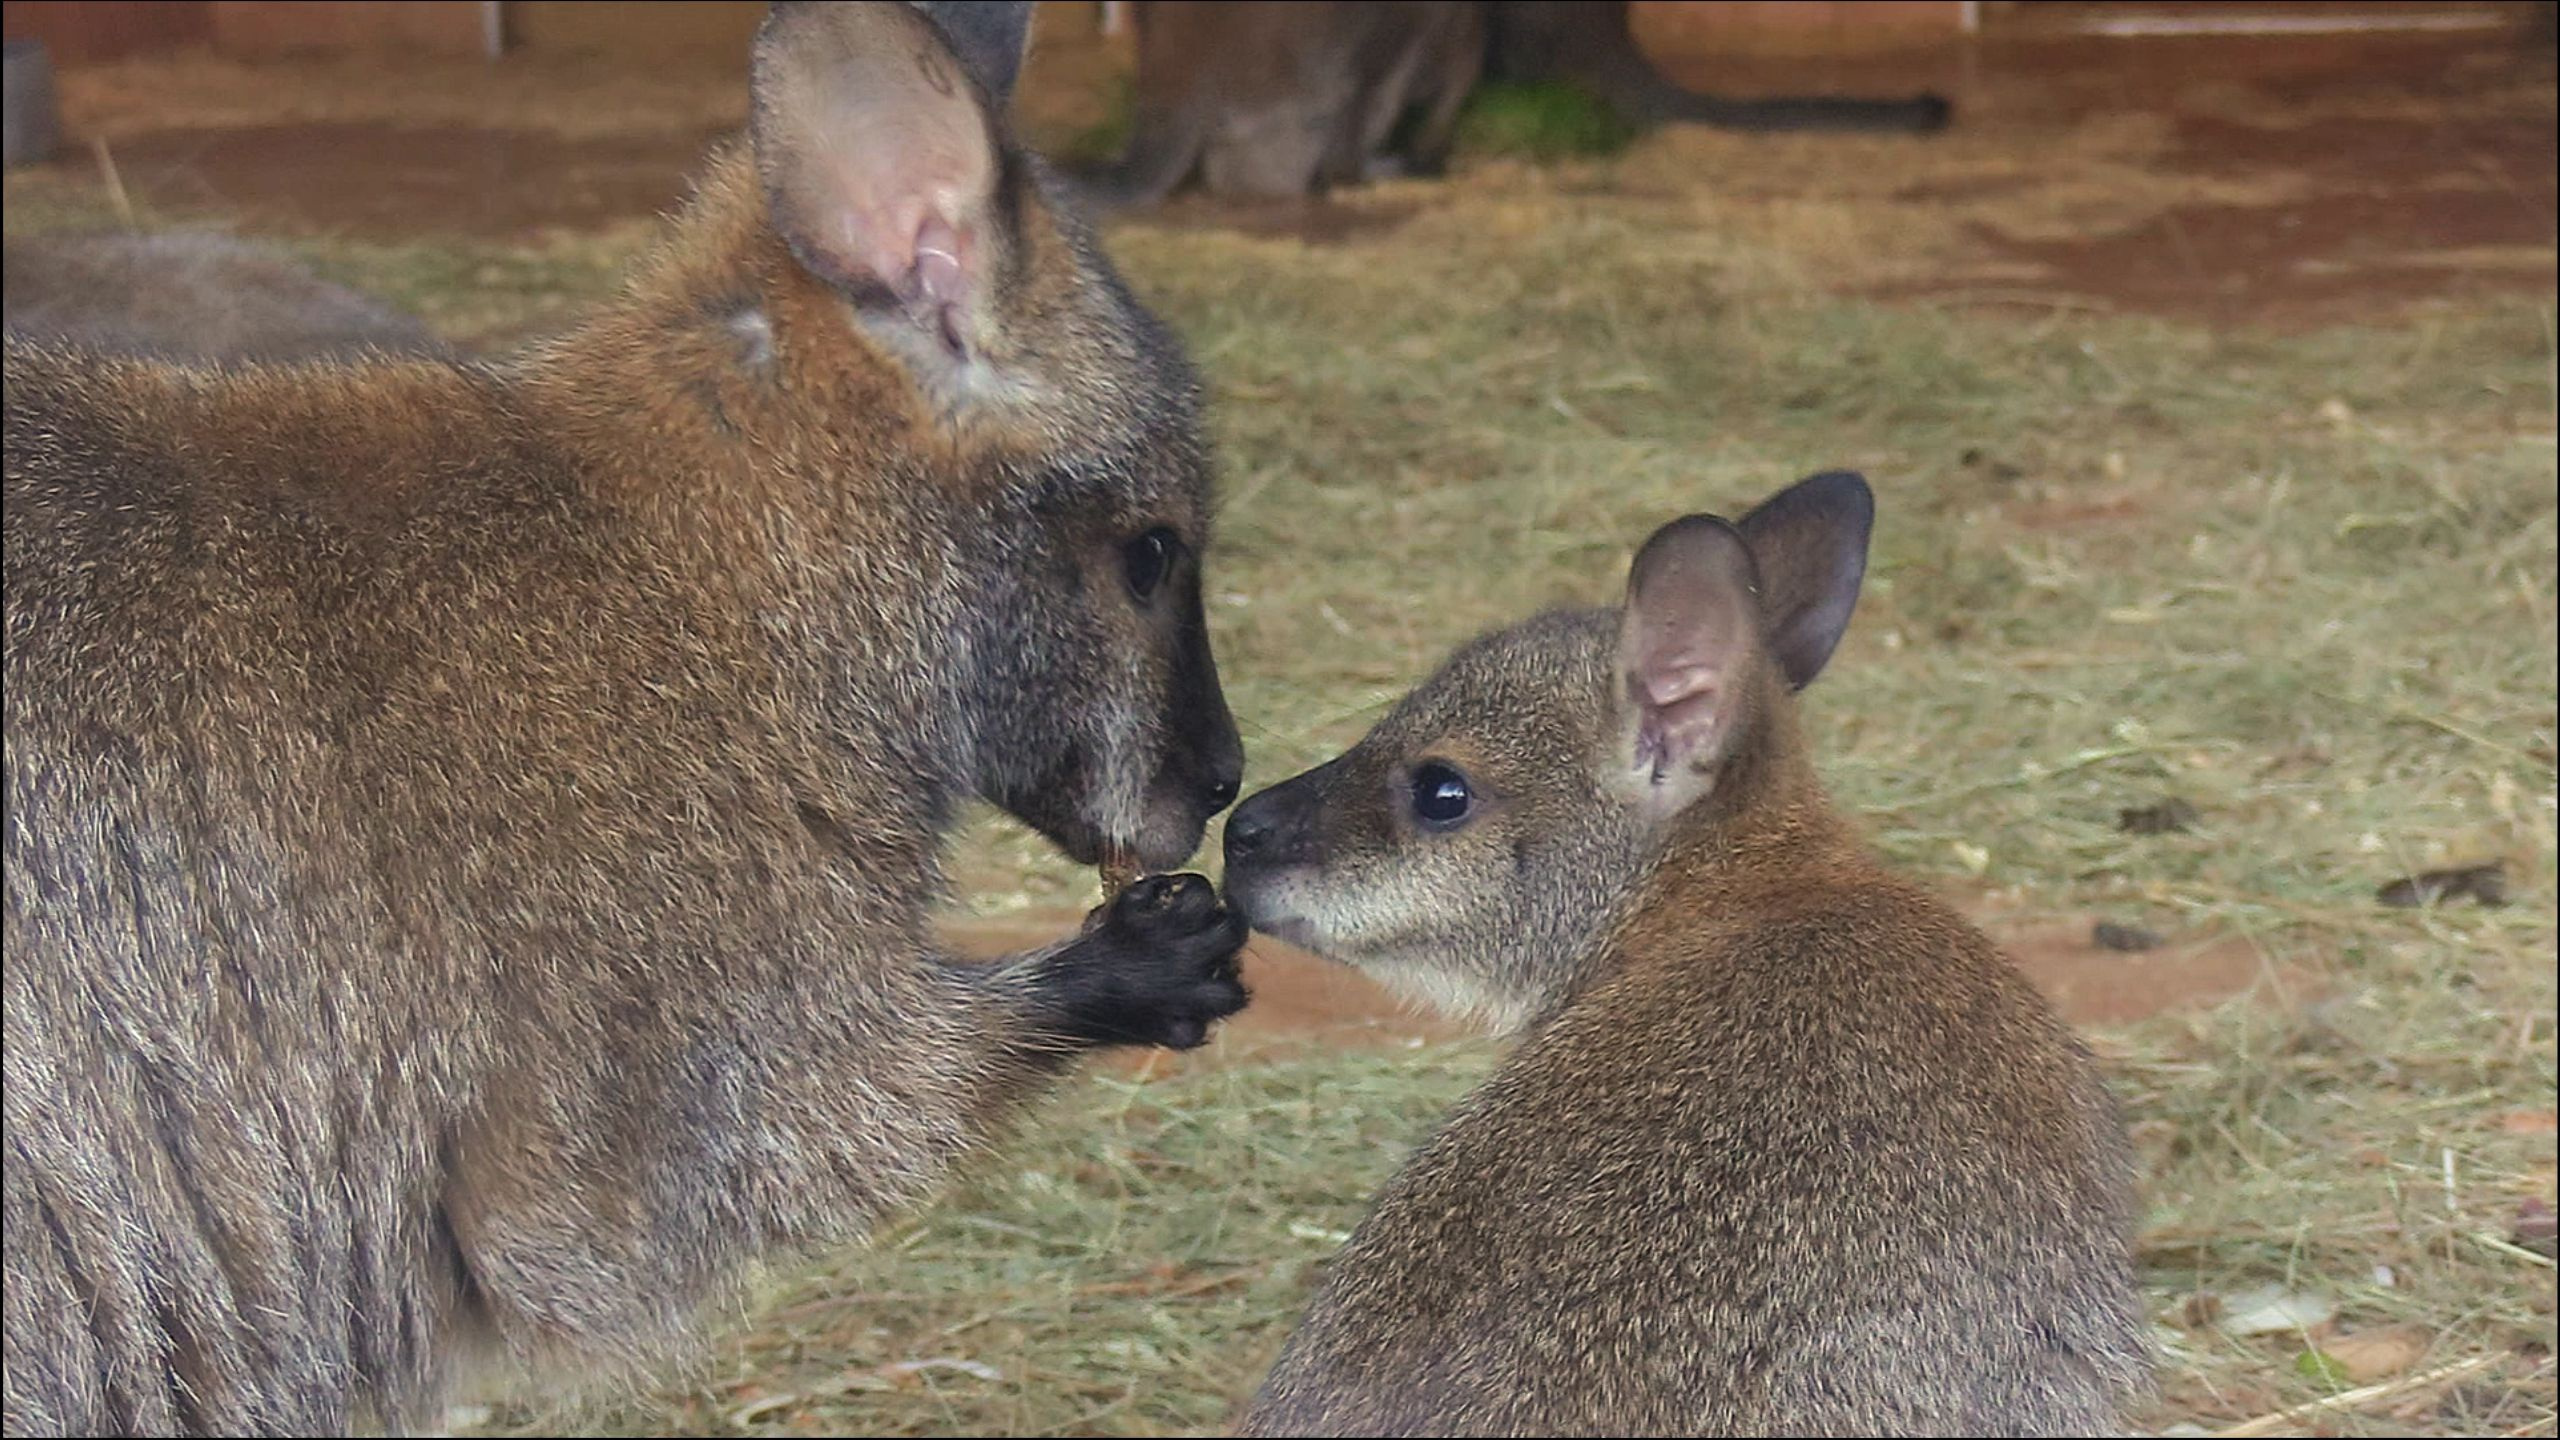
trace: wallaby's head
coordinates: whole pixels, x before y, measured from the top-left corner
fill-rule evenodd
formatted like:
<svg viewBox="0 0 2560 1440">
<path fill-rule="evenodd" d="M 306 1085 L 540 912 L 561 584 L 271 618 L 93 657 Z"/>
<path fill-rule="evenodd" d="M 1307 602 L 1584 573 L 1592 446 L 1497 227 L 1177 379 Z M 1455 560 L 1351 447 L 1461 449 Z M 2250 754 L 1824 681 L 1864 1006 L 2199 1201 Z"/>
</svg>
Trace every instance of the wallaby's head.
<svg viewBox="0 0 2560 1440">
<path fill-rule="evenodd" d="M 1740 815 L 1769 798 L 1795 754 L 1790 695 L 1818 675 L 1848 623 L 1863 576 L 1873 498 L 1860 476 L 1834 471 L 1799 482 L 1734 523 L 1698 514 L 1664 525 L 1635 556 L 1621 609 L 1552 612 L 1470 642 L 1345 755 L 1251 797 L 1228 820 L 1225 843 L 1228 894 L 1256 927 L 1364 969 L 1439 1004 L 1511 1028 L 1569 988 L 1589 943 L 1641 877 L 1670 827 L 1687 817 Z"/>
<path fill-rule="evenodd" d="M 1031 4 L 774 4 L 754 43 L 749 131 L 768 271 L 689 321 L 724 372 L 712 385 L 719 424 L 791 466 L 871 467 L 928 499 L 939 530 L 911 553 L 912 570 L 949 589 L 948 674 L 940 679 L 959 711 L 965 783 L 1089 863 L 1116 847 L 1157 868 L 1183 860 L 1239 785 L 1243 752 L 1215 672 L 1201 599 L 1200 557 L 1209 537 L 1209 469 L 1196 377 L 1171 334 L 1132 297 L 1041 163 L 1010 139 L 1003 114 L 1028 40 Z"/>
</svg>

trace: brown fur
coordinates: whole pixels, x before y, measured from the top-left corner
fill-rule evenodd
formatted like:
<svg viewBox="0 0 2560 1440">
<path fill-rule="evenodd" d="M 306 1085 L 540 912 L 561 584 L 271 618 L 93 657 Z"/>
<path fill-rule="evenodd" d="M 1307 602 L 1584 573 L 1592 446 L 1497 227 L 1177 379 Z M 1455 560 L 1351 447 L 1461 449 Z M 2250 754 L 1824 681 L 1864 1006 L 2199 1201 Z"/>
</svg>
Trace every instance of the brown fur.
<svg viewBox="0 0 2560 1440">
<path fill-rule="evenodd" d="M 929 1187 L 1079 1048 L 1129 1039 L 1191 1044 L 1244 998 L 1232 975 L 1241 929 L 1196 877 L 1141 882 L 1071 941 L 986 968 L 945 963 L 927 934 L 940 835 L 971 793 L 1008 805 L 1085 861 L 1114 846 L 1166 867 L 1189 853 L 1240 764 L 1198 611 L 1208 485 L 1190 371 L 1021 153 L 1003 146 L 992 200 L 951 202 L 973 268 L 919 301 L 907 273 L 819 278 L 775 219 L 794 146 L 817 144 L 902 186 L 912 159 L 864 129 L 910 83 L 958 73 L 905 7 L 780 8 L 758 45 L 760 90 L 781 58 L 863 82 L 827 130 L 787 103 L 723 157 L 624 294 L 571 333 L 502 366 L 424 361 L 213 371 L 10 341 L 7 350 L 6 1428 L 10 1432 L 291 1431 L 414 1424 L 485 1348 L 613 1376 L 658 1361 L 754 1256 L 849 1237 Z M 1146 596 L 1125 573 L 1130 535 L 1178 536 L 1175 563 Z"/>
<path fill-rule="evenodd" d="M 1552 614 L 1474 642 L 1343 758 L 1247 801 L 1228 822 L 1230 896 L 1255 921 L 1432 998 L 1493 1016 L 1519 1039 L 1492 1077 L 1458 1106 L 1387 1187 L 1333 1265 L 1242 1424 L 1247 1434 L 2080 1434 L 2108 1429 L 2143 1372 L 2143 1322 L 2130 1271 L 2130 1147 L 2086 1052 L 1992 945 L 1932 895 L 1884 871 L 1822 795 L 1790 693 L 1819 669 L 1848 610 L 1815 612 L 1863 569 L 1865 486 L 1832 475 L 1807 484 L 1824 506 L 1768 507 L 1780 525 L 1685 520 L 1647 547 L 1625 611 Z M 1436 762 L 1461 772 L 1472 800 L 1463 824 L 1439 830 L 1401 800 Z"/>
</svg>

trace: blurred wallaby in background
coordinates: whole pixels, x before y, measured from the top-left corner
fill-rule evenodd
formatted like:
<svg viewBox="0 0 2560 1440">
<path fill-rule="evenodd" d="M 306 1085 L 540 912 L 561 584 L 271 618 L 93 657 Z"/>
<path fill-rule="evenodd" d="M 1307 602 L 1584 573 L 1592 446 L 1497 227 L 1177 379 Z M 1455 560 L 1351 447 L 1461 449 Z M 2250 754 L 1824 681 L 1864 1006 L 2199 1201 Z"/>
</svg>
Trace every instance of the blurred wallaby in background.
<svg viewBox="0 0 2560 1440">
<path fill-rule="evenodd" d="M 1348 753 L 1240 805 L 1225 830 L 1229 895 L 1253 924 L 1516 1035 L 1515 1048 L 1388 1185 L 1325 1276 L 1245 1420 L 1254 1434 L 2083 1434 L 2109 1431 L 2146 1376 L 2145 1318 L 2133 1280 L 2131 1148 L 2087 1052 L 1992 944 L 1935 897 L 1884 871 L 1822 794 L 1793 698 L 1820 671 L 1848 622 L 1864 572 L 1872 499 L 1862 479 L 1835 471 L 1782 492 L 1737 524 L 1695 515 L 1662 528 L 1637 555 L 1621 610 L 1551 613 L 1468 644 Z"/>
<path fill-rule="evenodd" d="M 116 232 L 15 237 L 0 245 L 0 323 L 20 339 L 59 341 L 82 349 L 202 363 L 250 360 L 276 362 L 381 354 L 422 356 L 446 353 L 446 348 L 421 320 L 317 275 L 283 253 L 216 233 L 179 231 L 147 234 Z"/>
<path fill-rule="evenodd" d="M 1078 858 L 1178 865 L 1235 792 L 1243 760 L 1209 647 L 1200 598 L 1210 484 L 1195 374 L 1001 122 L 1030 19 L 1028 4 L 776 6 L 755 42 L 749 142 L 717 155 L 655 252 L 582 324 L 509 360 L 186 368 L 12 338 L 6 344 L 5 1428 L 11 1433 L 338 1433 L 416 1425 L 476 1355 L 623 1378 L 659 1362 L 755 1256 L 848 1238 L 927 1189 L 1077 1052 L 1113 1043 L 1194 1044 L 1245 1000 L 1233 967 L 1244 929 L 1197 875 L 1141 879 L 1060 944 L 985 966 L 950 962 L 930 937 L 941 837 L 973 795 L 1006 807 Z"/>
<path fill-rule="evenodd" d="M 1128 6 L 1138 45 L 1130 134 L 1121 157 L 1083 177 L 1103 204 L 1130 206 L 1153 204 L 1197 175 L 1210 193 L 1234 197 L 1296 196 L 1355 183 L 1381 172 L 1433 174 L 1446 162 L 1461 108 L 1480 80 L 1565 83 L 1586 91 L 1631 127 L 1686 121 L 1749 131 L 1932 131 L 1945 126 L 1949 106 L 1935 95 L 1884 101 L 1831 98 L 1730 99 L 1687 90 L 1662 76 L 1634 42 L 1625 0 L 1443 4 L 1441 0 L 1306 0 L 1285 4 L 1226 3 L 1222 0 L 1135 0 Z"/>
</svg>

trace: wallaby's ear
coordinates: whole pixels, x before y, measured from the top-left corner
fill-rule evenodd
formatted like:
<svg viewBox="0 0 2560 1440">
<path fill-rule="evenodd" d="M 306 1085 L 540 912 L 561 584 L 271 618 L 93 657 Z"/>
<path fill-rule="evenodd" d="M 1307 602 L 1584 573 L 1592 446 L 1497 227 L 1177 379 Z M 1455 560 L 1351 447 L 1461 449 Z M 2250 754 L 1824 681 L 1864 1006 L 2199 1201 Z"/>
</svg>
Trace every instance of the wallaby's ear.
<svg viewBox="0 0 2560 1440">
<path fill-rule="evenodd" d="M 912 0 L 916 8 L 926 14 L 999 109 L 1009 104 L 1027 47 L 1035 5 L 1028 3 L 996 3 L 992 0 Z"/>
<path fill-rule="evenodd" d="M 1749 545 L 1760 582 L 1759 609 L 1769 650 L 1793 688 L 1801 689 L 1819 674 L 1848 625 L 1857 600 L 1866 565 L 1874 508 L 1872 490 L 1859 474 L 1835 470 L 1806 478 L 1759 505 L 1737 527 Z"/>
<path fill-rule="evenodd" d="M 1617 679 L 1622 779 L 1640 807 L 1656 820 L 1678 812 L 1705 792 L 1747 718 L 1748 686 L 1760 649 L 1753 554 L 1739 532 L 1718 517 L 1696 514 L 1665 525 L 1644 544 L 1632 564 L 1621 622 Z"/>
<path fill-rule="evenodd" d="M 992 331 L 991 294 L 1011 255 L 1011 217 L 999 192 L 1003 171 L 994 106 L 1014 76 L 1029 18 L 1029 4 L 921 6 L 893 3 L 774 4 L 758 33 L 753 52 L 751 134 L 773 221 L 800 264 L 868 311 L 889 310 L 956 361 L 969 359 Z M 940 29 L 927 10 L 973 13 Z"/>
</svg>

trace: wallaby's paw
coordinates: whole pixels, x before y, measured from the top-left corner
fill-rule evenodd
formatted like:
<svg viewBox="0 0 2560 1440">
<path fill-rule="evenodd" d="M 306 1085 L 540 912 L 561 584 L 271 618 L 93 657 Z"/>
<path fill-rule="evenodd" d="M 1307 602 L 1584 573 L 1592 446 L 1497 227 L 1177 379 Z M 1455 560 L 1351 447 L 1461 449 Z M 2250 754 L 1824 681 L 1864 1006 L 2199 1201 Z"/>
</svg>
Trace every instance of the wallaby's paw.
<svg viewBox="0 0 2560 1440">
<path fill-rule="evenodd" d="M 1242 1009 L 1249 997 L 1238 975 L 1238 955 L 1248 932 L 1244 919 L 1222 903 L 1211 883 L 1197 874 L 1144 875 L 1091 914 L 1081 935 L 1052 960 L 1043 981 L 1070 1034 L 1093 1045 L 1150 1044 L 1186 1050 L 1204 1042 L 1213 1023 Z"/>
</svg>

